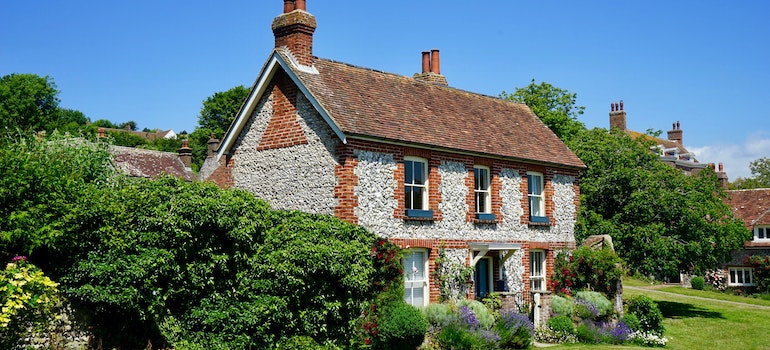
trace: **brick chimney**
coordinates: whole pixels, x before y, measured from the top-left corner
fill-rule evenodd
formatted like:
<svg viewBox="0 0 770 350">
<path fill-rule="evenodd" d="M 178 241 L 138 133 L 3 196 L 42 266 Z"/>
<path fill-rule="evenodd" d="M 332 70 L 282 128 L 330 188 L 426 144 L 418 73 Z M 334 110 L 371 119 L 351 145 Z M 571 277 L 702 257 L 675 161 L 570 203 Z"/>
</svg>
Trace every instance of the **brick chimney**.
<svg viewBox="0 0 770 350">
<path fill-rule="evenodd" d="M 313 40 L 313 33 L 317 27 L 315 17 L 306 11 L 306 0 L 300 0 L 292 1 L 290 0 L 284 0 L 284 13 L 276 17 L 272 24 L 272 29 L 275 36 L 275 48 L 285 47 L 289 49 L 299 64 L 311 67 L 314 61 L 312 52 Z"/>
<path fill-rule="evenodd" d="M 186 168 L 190 168 L 191 167 L 192 157 L 192 150 L 193 149 L 189 148 L 188 140 L 186 139 L 182 141 L 182 145 L 180 149 L 177 150 L 180 159 Z"/>
<path fill-rule="evenodd" d="M 441 75 L 440 70 L 440 55 L 438 49 L 433 49 L 430 51 L 422 51 L 422 73 L 418 73 L 414 75 L 414 79 L 443 86 L 448 86 L 448 84 L 445 76 Z"/>
<path fill-rule="evenodd" d="M 624 103 L 622 100 L 618 103 L 611 103 L 611 111 L 609 115 L 610 119 L 610 129 L 615 128 L 619 129 L 621 131 L 627 131 L 627 120 L 626 113 L 624 109 Z"/>
<path fill-rule="evenodd" d="M 717 174 L 717 178 L 720 185 L 723 189 L 728 189 L 729 181 L 728 175 L 727 174 L 724 170 L 724 168 L 723 163 L 719 163 L 718 167 L 719 166 Z"/>
<path fill-rule="evenodd" d="M 672 130 L 668 130 L 668 140 L 677 142 L 681 145 L 683 145 L 683 133 L 681 129 L 681 126 L 679 121 L 677 121 L 677 122 L 673 124 Z"/>
<path fill-rule="evenodd" d="M 216 152 L 219 147 L 220 143 L 220 140 L 215 138 L 214 133 L 211 133 L 210 138 L 208 141 L 207 157 L 212 157 L 216 155 Z"/>
</svg>

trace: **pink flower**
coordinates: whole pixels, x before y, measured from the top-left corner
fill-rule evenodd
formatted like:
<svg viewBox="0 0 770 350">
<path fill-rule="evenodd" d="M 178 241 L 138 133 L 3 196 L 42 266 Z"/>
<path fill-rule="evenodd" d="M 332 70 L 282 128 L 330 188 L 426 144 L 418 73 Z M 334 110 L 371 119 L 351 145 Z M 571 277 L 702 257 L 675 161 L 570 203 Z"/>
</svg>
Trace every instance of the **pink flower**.
<svg viewBox="0 0 770 350">
<path fill-rule="evenodd" d="M 25 256 L 20 256 L 16 255 L 12 260 L 13 263 L 20 261 L 27 261 L 27 257 Z"/>
</svg>

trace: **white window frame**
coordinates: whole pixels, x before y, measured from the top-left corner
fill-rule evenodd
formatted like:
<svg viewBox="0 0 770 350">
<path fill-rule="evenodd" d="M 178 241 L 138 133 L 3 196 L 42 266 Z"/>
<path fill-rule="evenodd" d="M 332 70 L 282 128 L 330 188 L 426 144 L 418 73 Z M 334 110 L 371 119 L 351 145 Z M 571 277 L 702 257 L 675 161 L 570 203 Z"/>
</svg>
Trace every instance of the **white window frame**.
<svg viewBox="0 0 770 350">
<path fill-rule="evenodd" d="M 404 301 L 411 305 L 419 307 L 426 306 L 429 302 L 429 285 L 428 280 L 429 276 L 428 269 L 429 253 L 427 249 L 410 249 L 405 253 L 403 262 L 404 264 L 404 280 L 405 284 Z M 424 261 L 416 262 L 416 259 L 409 259 L 415 254 L 421 254 Z M 422 295 L 415 294 L 417 288 L 422 288 Z M 418 297 L 422 297 L 422 303 L 414 300 Z M 409 260 L 413 263 L 407 266 Z"/>
<path fill-rule="evenodd" d="M 483 166 L 474 166 L 474 187 L 475 209 L 475 213 L 487 214 L 492 213 L 491 206 L 491 172 L 489 167 Z M 480 172 L 482 173 L 481 180 L 486 182 L 486 189 L 479 185 L 479 180 L 478 176 Z M 483 197 L 483 201 L 478 200 L 481 195 Z"/>
<path fill-rule="evenodd" d="M 527 172 L 528 192 L 529 214 L 530 217 L 546 217 L 545 206 L 545 196 L 544 192 L 545 186 L 545 181 L 543 174 L 538 172 Z M 534 178 L 539 178 L 539 184 L 538 193 L 533 193 L 532 188 L 533 190 L 532 179 Z M 533 200 L 537 200 L 537 208 L 533 204 Z M 541 215 L 534 215 L 539 214 Z"/>
<path fill-rule="evenodd" d="M 404 201 L 405 209 L 410 210 L 429 210 L 429 201 L 428 190 L 429 186 L 428 175 L 428 162 L 426 159 L 417 157 L 406 156 L 404 159 L 404 193 L 405 197 Z M 422 184 L 414 182 L 414 175 L 411 182 L 407 182 L 407 176 L 408 172 L 407 167 L 412 166 L 412 174 L 414 174 L 413 163 L 418 163 L 416 162 L 422 163 L 423 167 L 422 175 L 424 180 Z M 418 188 L 422 189 L 422 207 L 414 207 L 414 198 L 412 193 L 408 189 L 411 188 Z"/>
<path fill-rule="evenodd" d="M 546 251 L 542 250 L 530 250 L 530 291 L 542 291 L 547 289 L 546 284 Z"/>
<path fill-rule="evenodd" d="M 770 226 L 764 225 L 759 225 L 754 227 L 754 236 L 753 240 L 756 241 L 765 241 L 770 242 Z"/>
<path fill-rule="evenodd" d="M 728 277 L 727 275 L 728 282 L 728 286 L 754 286 L 755 284 L 753 280 L 753 268 L 749 267 L 728 267 Z M 748 282 L 746 280 L 748 276 Z"/>
</svg>

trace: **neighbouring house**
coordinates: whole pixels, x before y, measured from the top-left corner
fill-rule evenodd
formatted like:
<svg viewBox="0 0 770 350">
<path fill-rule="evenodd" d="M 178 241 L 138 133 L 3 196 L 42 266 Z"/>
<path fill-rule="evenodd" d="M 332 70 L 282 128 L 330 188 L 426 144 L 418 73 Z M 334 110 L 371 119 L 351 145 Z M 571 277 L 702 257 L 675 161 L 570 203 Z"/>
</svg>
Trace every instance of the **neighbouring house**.
<svg viewBox="0 0 770 350">
<path fill-rule="evenodd" d="M 753 240 L 745 242 L 743 249 L 732 252 L 732 258 L 718 273 L 723 274 L 727 287 L 742 287 L 755 285 L 752 268 L 744 263 L 746 258 L 753 255 L 770 256 L 770 188 L 762 188 L 758 189 L 736 190 L 726 191 L 728 196 L 726 201 L 731 207 L 735 216 L 743 220 L 747 229 L 753 232 Z"/>
<path fill-rule="evenodd" d="M 191 168 L 192 154 L 192 149 L 189 148 L 187 140 L 183 140 L 182 146 L 177 153 L 151 150 L 119 146 L 109 146 L 109 151 L 112 156 L 115 167 L 131 177 L 150 178 L 156 178 L 165 174 L 177 177 L 185 180 L 189 182 L 197 179 Z"/>
<path fill-rule="evenodd" d="M 709 164 L 701 163 L 696 159 L 695 154 L 689 151 L 684 147 L 683 138 L 683 132 L 679 121 L 672 124 L 672 129 L 667 131 L 667 138 L 663 139 L 658 137 L 636 131 L 631 130 L 627 128 L 627 114 L 624 107 L 624 102 L 622 101 L 611 103 L 611 110 L 609 115 L 610 129 L 615 128 L 623 132 L 630 137 L 636 139 L 641 137 L 650 140 L 655 144 L 652 148 L 656 153 L 660 155 L 660 160 L 666 164 L 680 170 L 687 175 L 694 174 L 709 166 L 714 168 L 713 164 Z M 723 187 L 727 189 L 727 177 L 720 164 L 720 169 L 717 175 Z"/>
<path fill-rule="evenodd" d="M 411 77 L 398 75 L 315 57 L 312 53 L 315 17 L 306 11 L 305 1 L 284 1 L 284 12 L 273 20 L 275 46 L 229 130 L 221 141 L 212 139 L 209 156 L 201 169 L 202 178 L 226 187 L 243 188 L 268 201 L 274 208 L 332 215 L 370 230 L 407 249 L 404 264 L 406 302 L 419 306 L 438 301 L 442 292 L 438 276 L 463 267 L 473 267 L 473 279 L 457 281 L 447 287 L 470 298 L 483 297 L 494 291 L 503 292 L 513 304 L 530 299 L 532 292 L 541 292 L 546 299 L 556 251 L 575 248 L 574 226 L 579 204 L 579 175 L 586 165 L 525 105 L 450 87 L 441 72 L 439 50 L 422 52 L 422 71 Z M 436 260 L 441 252 L 445 262 L 437 272 Z"/>
<path fill-rule="evenodd" d="M 124 132 L 132 134 L 138 136 L 147 140 L 148 141 L 153 141 L 160 138 L 169 139 L 176 139 L 177 135 L 172 129 L 164 131 L 157 129 L 151 132 L 140 131 L 136 131 L 132 130 L 130 125 L 127 125 L 124 129 L 120 129 L 99 127 L 97 130 L 97 135 L 100 139 L 106 137 L 106 132 Z"/>
</svg>

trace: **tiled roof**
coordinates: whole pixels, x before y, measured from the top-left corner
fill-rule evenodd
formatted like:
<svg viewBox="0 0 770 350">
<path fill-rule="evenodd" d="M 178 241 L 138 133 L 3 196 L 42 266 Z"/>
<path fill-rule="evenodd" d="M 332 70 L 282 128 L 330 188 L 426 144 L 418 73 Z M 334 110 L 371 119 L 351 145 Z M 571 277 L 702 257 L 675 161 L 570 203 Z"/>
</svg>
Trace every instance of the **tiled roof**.
<svg viewBox="0 0 770 350">
<path fill-rule="evenodd" d="M 130 176 L 136 177 L 153 178 L 166 174 L 181 178 L 187 181 L 191 181 L 195 178 L 192 171 L 184 166 L 177 153 L 166 152 L 127 147 L 117 146 L 110 146 L 109 150 L 113 157 L 114 162 L 117 168 Z"/>
<path fill-rule="evenodd" d="M 744 221 L 746 225 L 750 228 L 755 225 L 770 225 L 770 188 L 762 189 L 738 190 L 727 191 L 728 196 L 727 203 L 732 207 L 734 215 Z"/>
<path fill-rule="evenodd" d="M 527 161 L 583 168 L 585 164 L 523 104 L 421 81 L 408 77 L 382 72 L 324 59 L 316 59 L 314 66 L 318 73 L 295 69 L 295 73 L 341 130 L 348 137 L 365 137 L 394 142 L 468 152 L 476 154 L 507 157 Z"/>
</svg>

